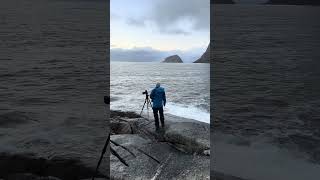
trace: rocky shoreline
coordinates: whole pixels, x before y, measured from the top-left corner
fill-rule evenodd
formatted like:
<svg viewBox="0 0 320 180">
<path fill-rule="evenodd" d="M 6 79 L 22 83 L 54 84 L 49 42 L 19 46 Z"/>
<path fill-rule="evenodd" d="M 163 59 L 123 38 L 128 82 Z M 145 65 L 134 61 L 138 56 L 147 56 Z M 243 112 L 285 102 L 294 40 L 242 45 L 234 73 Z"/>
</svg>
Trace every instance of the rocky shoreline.
<svg viewBox="0 0 320 180">
<path fill-rule="evenodd" d="M 210 179 L 210 128 L 208 124 L 192 120 L 169 115 L 166 115 L 165 128 L 158 132 L 155 132 L 154 124 L 152 118 L 141 117 L 129 112 L 112 111 L 110 125 L 111 129 L 111 140 L 115 142 L 119 145 L 111 145 L 126 162 L 129 166 L 124 165 L 114 156 L 110 156 L 110 169 L 111 179 L 173 179 Z"/>
<path fill-rule="evenodd" d="M 210 124 L 166 114 L 165 119 L 166 127 L 159 132 L 155 132 L 153 118 L 141 117 L 134 113 L 130 112 L 112 111 L 110 123 L 111 131 L 111 140 L 117 143 L 111 145 L 129 166 L 124 165 L 114 156 L 110 156 L 110 169 L 111 179 L 175 179 L 179 180 L 186 179 L 210 179 Z M 244 180 L 237 177 L 227 175 L 223 173 L 211 171 L 211 179 L 220 180 Z"/>
<path fill-rule="evenodd" d="M 102 178 L 103 179 L 166 179 L 210 179 L 210 124 L 166 114 L 166 127 L 159 132 L 155 132 L 153 119 L 130 112 L 110 111 L 110 118 L 111 146 L 127 164 L 127 166 L 114 155 L 110 155 L 110 168 L 106 165 L 109 152 L 104 155 L 103 164 L 100 168 L 96 179 Z M 77 133 L 77 141 L 82 142 L 82 145 L 74 149 L 67 148 L 59 149 L 59 146 L 68 147 L 69 141 L 57 143 L 55 148 L 48 148 L 48 144 L 44 143 L 36 144 L 34 151 L 21 149 L 18 151 L 1 151 L 0 156 L 0 179 L 13 180 L 22 179 L 31 180 L 45 180 L 74 179 L 85 180 L 90 179 L 94 174 L 95 167 L 106 137 L 105 128 L 98 129 L 97 127 L 102 127 L 102 122 L 95 125 L 91 128 L 97 130 L 92 135 L 94 142 L 88 138 L 88 132 L 82 134 Z M 211 178 L 219 180 L 239 180 L 239 178 L 228 176 L 222 173 L 211 171 Z M 26 125 L 22 123 L 15 126 L 21 130 Z M 87 149 L 93 142 L 96 147 Z M 56 133 L 65 133 L 61 129 Z M 75 149 L 79 152 L 77 156 Z M 12 145 L 15 141 L 7 145 Z M 46 154 L 52 154 L 47 157 Z M 6 122 L 4 118 L 2 122 Z M 65 137 L 70 135 L 65 134 Z"/>
</svg>

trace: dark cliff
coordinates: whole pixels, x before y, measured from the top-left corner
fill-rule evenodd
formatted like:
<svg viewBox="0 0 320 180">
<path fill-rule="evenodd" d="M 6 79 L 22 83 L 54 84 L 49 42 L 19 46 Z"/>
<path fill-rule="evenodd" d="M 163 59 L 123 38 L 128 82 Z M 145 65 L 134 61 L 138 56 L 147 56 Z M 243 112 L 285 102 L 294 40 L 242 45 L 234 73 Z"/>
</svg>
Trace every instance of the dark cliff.
<svg viewBox="0 0 320 180">
<path fill-rule="evenodd" d="M 209 44 L 204 54 L 198 59 L 193 63 L 210 63 L 210 44 Z"/>
</svg>

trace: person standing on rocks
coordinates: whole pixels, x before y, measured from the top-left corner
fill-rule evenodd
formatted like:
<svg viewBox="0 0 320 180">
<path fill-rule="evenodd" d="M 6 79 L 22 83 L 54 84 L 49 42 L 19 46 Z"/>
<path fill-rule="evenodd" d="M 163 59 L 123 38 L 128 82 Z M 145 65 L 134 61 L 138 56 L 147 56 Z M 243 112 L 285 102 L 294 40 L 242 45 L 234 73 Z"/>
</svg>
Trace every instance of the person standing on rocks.
<svg viewBox="0 0 320 180">
<path fill-rule="evenodd" d="M 155 88 L 152 91 L 150 95 L 150 97 L 152 100 L 152 102 L 153 106 L 152 106 L 154 117 L 156 130 L 159 130 L 159 122 L 158 111 L 160 115 L 160 120 L 162 128 L 164 127 L 164 121 L 163 106 L 167 105 L 166 104 L 166 98 L 165 91 L 163 87 L 160 87 L 160 83 L 157 83 Z"/>
</svg>

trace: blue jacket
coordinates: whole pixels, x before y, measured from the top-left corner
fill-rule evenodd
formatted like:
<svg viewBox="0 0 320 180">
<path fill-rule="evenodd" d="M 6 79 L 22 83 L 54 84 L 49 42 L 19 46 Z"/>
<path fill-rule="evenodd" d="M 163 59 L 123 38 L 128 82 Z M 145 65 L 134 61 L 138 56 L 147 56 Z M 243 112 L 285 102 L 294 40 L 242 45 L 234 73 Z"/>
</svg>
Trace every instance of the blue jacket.
<svg viewBox="0 0 320 180">
<path fill-rule="evenodd" d="M 164 88 L 160 87 L 157 87 L 153 89 L 150 95 L 150 97 L 152 100 L 153 104 L 153 108 L 159 108 L 163 107 L 163 104 L 165 107 L 166 101 L 166 97 Z"/>
</svg>

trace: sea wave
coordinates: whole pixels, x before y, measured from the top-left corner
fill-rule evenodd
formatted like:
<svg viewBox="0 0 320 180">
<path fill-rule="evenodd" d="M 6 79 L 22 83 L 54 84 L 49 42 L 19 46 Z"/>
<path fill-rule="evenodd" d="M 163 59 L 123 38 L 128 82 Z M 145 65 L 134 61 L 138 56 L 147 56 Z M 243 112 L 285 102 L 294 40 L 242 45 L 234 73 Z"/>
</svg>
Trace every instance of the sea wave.
<svg viewBox="0 0 320 180">
<path fill-rule="evenodd" d="M 203 109 L 199 108 L 195 105 L 189 105 L 174 103 L 168 103 L 165 107 L 164 109 L 165 113 L 166 113 L 181 117 L 192 119 L 203 122 L 208 123 L 210 123 L 210 113 L 207 111 Z"/>
</svg>

